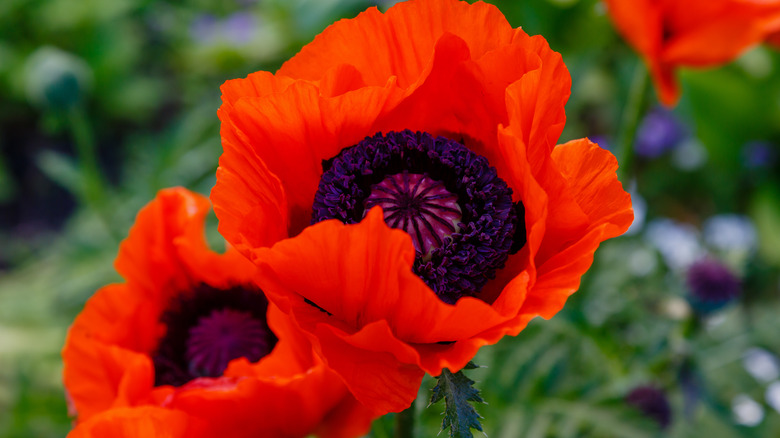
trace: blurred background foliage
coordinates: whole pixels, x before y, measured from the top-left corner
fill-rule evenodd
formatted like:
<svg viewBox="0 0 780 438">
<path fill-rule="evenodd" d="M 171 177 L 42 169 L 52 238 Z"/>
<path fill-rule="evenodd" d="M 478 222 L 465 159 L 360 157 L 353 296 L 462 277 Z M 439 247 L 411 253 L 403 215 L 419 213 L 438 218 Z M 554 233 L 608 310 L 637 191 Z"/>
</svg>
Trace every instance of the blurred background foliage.
<svg viewBox="0 0 780 438">
<path fill-rule="evenodd" d="M 485 367 L 470 372 L 489 405 L 479 407 L 486 432 L 493 437 L 775 437 L 780 435 L 780 317 L 780 176 L 778 164 L 780 133 L 780 53 L 758 46 L 724 68 L 682 72 L 683 100 L 672 112 L 658 108 L 650 88 L 633 147 L 635 156 L 623 182 L 633 193 L 637 219 L 627 235 L 605 243 L 597 253 L 595 263 L 562 313 L 549 321 L 536 320 L 518 336 L 482 350 L 475 361 Z M 274 70 L 336 18 L 349 17 L 376 3 L 363 0 L 195 0 L 188 2 L 137 0 L 5 0 L 0 3 L 0 437 L 63 437 L 71 427 L 61 381 L 60 351 L 68 326 L 90 295 L 103 284 L 120 280 L 110 264 L 138 209 L 164 187 L 180 185 L 208 194 L 221 150 L 217 114 L 221 82 L 259 70 Z M 546 37 L 553 49 L 562 53 L 574 80 L 563 141 L 587 135 L 609 149 L 618 144 L 630 89 L 643 65 L 615 32 L 598 0 L 504 0 L 495 2 L 513 25 Z M 420 437 L 437 433 L 442 407 L 421 401 Z M 708 272 L 725 272 L 740 281 L 739 290 L 707 289 Z M 392 437 L 392 418 L 378 419 L 371 436 Z M 427 399 L 434 382 L 428 378 L 421 389 L 420 399 Z M 719 266 L 693 275 L 691 267 L 703 263 Z M 220 246 L 213 216 L 209 238 Z"/>
</svg>

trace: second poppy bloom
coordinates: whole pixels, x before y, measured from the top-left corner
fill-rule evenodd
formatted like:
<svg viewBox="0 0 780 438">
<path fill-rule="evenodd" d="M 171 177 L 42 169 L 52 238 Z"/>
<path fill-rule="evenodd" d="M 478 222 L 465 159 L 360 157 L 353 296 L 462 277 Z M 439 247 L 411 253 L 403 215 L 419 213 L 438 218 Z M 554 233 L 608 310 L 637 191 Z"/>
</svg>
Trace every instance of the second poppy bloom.
<svg viewBox="0 0 780 438">
<path fill-rule="evenodd" d="M 405 409 L 415 397 L 425 371 L 436 376 L 446 367 L 455 372 L 463 367 L 480 347 L 521 331 L 534 316 L 552 317 L 576 289 L 600 242 L 623 233 L 633 220 L 630 199 L 615 176 L 617 162 L 611 154 L 584 138 L 555 147 L 565 123 L 564 109 L 572 82 L 559 54 L 551 50 L 545 40 L 512 28 L 495 6 L 443 0 L 401 2 L 383 14 L 374 8 L 328 28 L 275 74 L 259 72 L 223 85 L 222 126 L 223 153 L 212 198 L 223 236 L 261 268 L 260 284 L 272 301 L 304 330 L 327 365 L 336 371 L 359 400 L 379 413 Z"/>
<path fill-rule="evenodd" d="M 644 58 L 655 82 L 660 100 L 669 107 L 677 103 L 680 95 L 679 85 L 675 77 L 675 70 L 679 67 L 712 67 L 730 62 L 750 47 L 766 40 L 774 32 L 780 31 L 780 1 L 776 0 L 630 0 L 606 0 L 610 15 L 621 34 Z"/>
<path fill-rule="evenodd" d="M 232 248 L 221 255 L 210 250 L 204 239 L 204 220 L 211 206 L 205 197 L 180 189 L 161 190 L 157 198 L 140 212 L 128 238 L 122 243 L 115 265 L 126 282 L 103 287 L 88 302 L 71 327 L 63 350 L 65 386 L 79 425 L 72 436 L 151 436 L 159 425 L 166 425 L 160 436 L 200 436 L 257 437 L 302 437 L 314 433 L 329 437 L 359 436 L 369 428 L 371 416 L 349 393 L 336 374 L 326 368 L 306 338 L 278 308 L 271 304 L 252 281 L 256 268 Z"/>
</svg>

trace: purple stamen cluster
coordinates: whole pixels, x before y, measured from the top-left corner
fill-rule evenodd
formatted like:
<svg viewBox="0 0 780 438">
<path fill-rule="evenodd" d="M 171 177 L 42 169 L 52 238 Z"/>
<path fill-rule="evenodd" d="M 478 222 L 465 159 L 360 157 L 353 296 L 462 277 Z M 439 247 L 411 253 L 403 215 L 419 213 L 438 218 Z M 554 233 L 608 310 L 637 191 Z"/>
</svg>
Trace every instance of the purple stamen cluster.
<svg viewBox="0 0 780 438">
<path fill-rule="evenodd" d="M 457 141 L 424 133 L 407 131 L 379 133 L 341 151 L 339 155 L 323 163 L 323 174 L 314 199 L 312 224 L 329 219 L 337 219 L 347 224 L 358 223 L 370 208 L 378 205 L 392 210 L 383 212 L 389 225 L 406 230 L 411 235 L 417 254 L 413 269 L 444 302 L 453 303 L 463 296 L 476 296 L 485 284 L 504 264 L 508 256 L 525 242 L 524 218 L 517 216 L 518 206 L 512 203 L 512 191 L 483 157 L 476 154 Z"/>
<path fill-rule="evenodd" d="M 250 313 L 228 308 L 212 311 L 210 315 L 200 318 L 197 325 L 191 328 L 187 342 L 186 358 L 189 364 L 189 371 L 192 375 L 204 377 L 219 377 L 224 371 L 231 360 L 241 357 L 245 357 L 251 362 L 255 362 L 269 353 L 272 347 L 266 336 L 268 329 L 264 321 L 257 320 Z"/>
<path fill-rule="evenodd" d="M 160 320 L 166 327 L 166 333 L 159 342 L 157 350 L 153 356 L 156 386 L 165 385 L 180 386 L 199 377 L 220 377 L 231 360 L 243 357 L 252 362 L 256 362 L 271 352 L 278 340 L 267 324 L 267 313 L 268 301 L 260 290 L 250 286 L 239 286 L 228 289 L 218 289 L 202 283 L 192 290 L 180 294 L 169 303 L 168 309 L 162 314 Z"/>
</svg>

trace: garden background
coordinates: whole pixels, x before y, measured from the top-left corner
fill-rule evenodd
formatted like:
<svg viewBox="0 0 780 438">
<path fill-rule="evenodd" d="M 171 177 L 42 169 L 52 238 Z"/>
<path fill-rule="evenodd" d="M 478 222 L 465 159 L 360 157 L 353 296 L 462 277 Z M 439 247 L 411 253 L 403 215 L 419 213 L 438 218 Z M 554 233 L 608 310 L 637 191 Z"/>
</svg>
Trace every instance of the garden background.
<svg viewBox="0 0 780 438">
<path fill-rule="evenodd" d="M 518 336 L 482 349 L 474 362 L 485 367 L 470 372 L 488 404 L 479 407 L 489 437 L 780 437 L 780 147 L 780 52 L 759 46 L 722 68 L 682 72 L 683 98 L 672 113 L 659 109 L 649 84 L 630 163 L 620 178 L 631 191 L 637 220 L 627 235 L 604 243 L 580 289 L 552 321 L 536 320 Z M 5 0 L 0 3 L 0 437 L 64 437 L 71 426 L 62 386 L 60 352 L 68 326 L 91 294 L 102 285 L 120 280 L 111 262 L 138 209 L 164 187 L 181 185 L 207 195 L 215 181 L 215 170 L 221 150 L 217 115 L 220 83 L 259 70 L 274 70 L 335 19 L 352 16 L 377 2 L 354 0 L 196 0 L 185 2 L 142 0 Z M 612 27 L 603 4 L 595 0 L 508 0 L 495 2 L 513 26 L 544 36 L 563 57 L 573 77 L 572 95 L 567 107 L 568 121 L 561 141 L 587 136 L 606 148 L 617 147 L 629 121 L 627 102 L 645 67 Z M 728 307 L 703 315 L 688 303 L 687 267 L 703 257 L 720 261 L 741 279 L 741 297 Z M 671 423 L 664 429 L 625 400 L 628 393 L 647 385 L 665 393 L 671 407 Z M 422 400 L 418 436 L 433 436 L 438 430 L 442 407 Z M 391 437 L 392 418 L 375 421 L 371 437 Z M 208 235 L 216 248 L 222 247 L 213 214 Z M 427 400 L 434 381 L 426 378 L 419 396 Z"/>
</svg>

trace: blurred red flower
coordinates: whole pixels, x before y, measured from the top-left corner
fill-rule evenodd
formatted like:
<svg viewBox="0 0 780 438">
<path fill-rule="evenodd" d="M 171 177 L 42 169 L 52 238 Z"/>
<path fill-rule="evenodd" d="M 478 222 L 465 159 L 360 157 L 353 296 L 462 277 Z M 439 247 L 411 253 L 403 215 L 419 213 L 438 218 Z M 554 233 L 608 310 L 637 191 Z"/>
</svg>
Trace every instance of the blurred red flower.
<svg viewBox="0 0 780 438">
<path fill-rule="evenodd" d="M 519 333 L 533 317 L 551 318 L 578 287 L 601 241 L 624 233 L 633 219 L 630 198 L 616 178 L 617 161 L 610 153 L 584 138 L 555 147 L 565 123 L 564 107 L 570 92 L 571 78 L 559 54 L 551 50 L 544 38 L 513 29 L 496 7 L 482 3 L 433 0 L 401 2 L 383 14 L 373 7 L 354 19 L 336 22 L 273 74 L 263 71 L 224 84 L 221 109 L 223 152 L 212 197 L 222 236 L 261 268 L 260 284 L 270 298 L 307 333 L 320 357 L 336 371 L 359 400 L 379 413 L 403 410 L 415 399 L 424 371 L 437 376 L 445 366 L 454 372 L 463 367 L 482 346 Z"/>
<path fill-rule="evenodd" d="M 765 41 L 770 34 L 780 30 L 780 0 L 769 0 L 606 0 L 610 15 L 620 33 L 642 56 L 650 69 L 660 100 L 667 106 L 675 105 L 680 97 L 680 88 L 675 76 L 675 70 L 679 67 L 712 67 L 730 62 L 750 47 Z"/>
<path fill-rule="evenodd" d="M 88 302 L 71 327 L 63 350 L 65 386 L 79 424 L 86 424 L 76 436 L 98 430 L 120 430 L 149 413 L 146 423 L 170 423 L 170 433 L 193 429 L 188 419 L 196 419 L 204 436 L 254 437 L 258 436 L 301 437 L 314 433 L 332 437 L 359 436 L 370 428 L 371 415 L 349 393 L 336 374 L 326 368 L 304 336 L 280 310 L 269 303 L 252 281 L 256 268 L 230 247 L 223 255 L 210 251 L 204 238 L 204 220 L 211 207 L 206 198 L 181 188 L 162 190 L 154 201 L 141 210 L 127 239 L 121 245 L 115 266 L 126 282 L 102 287 Z M 163 409 L 114 410 L 149 405 Z"/>
</svg>

